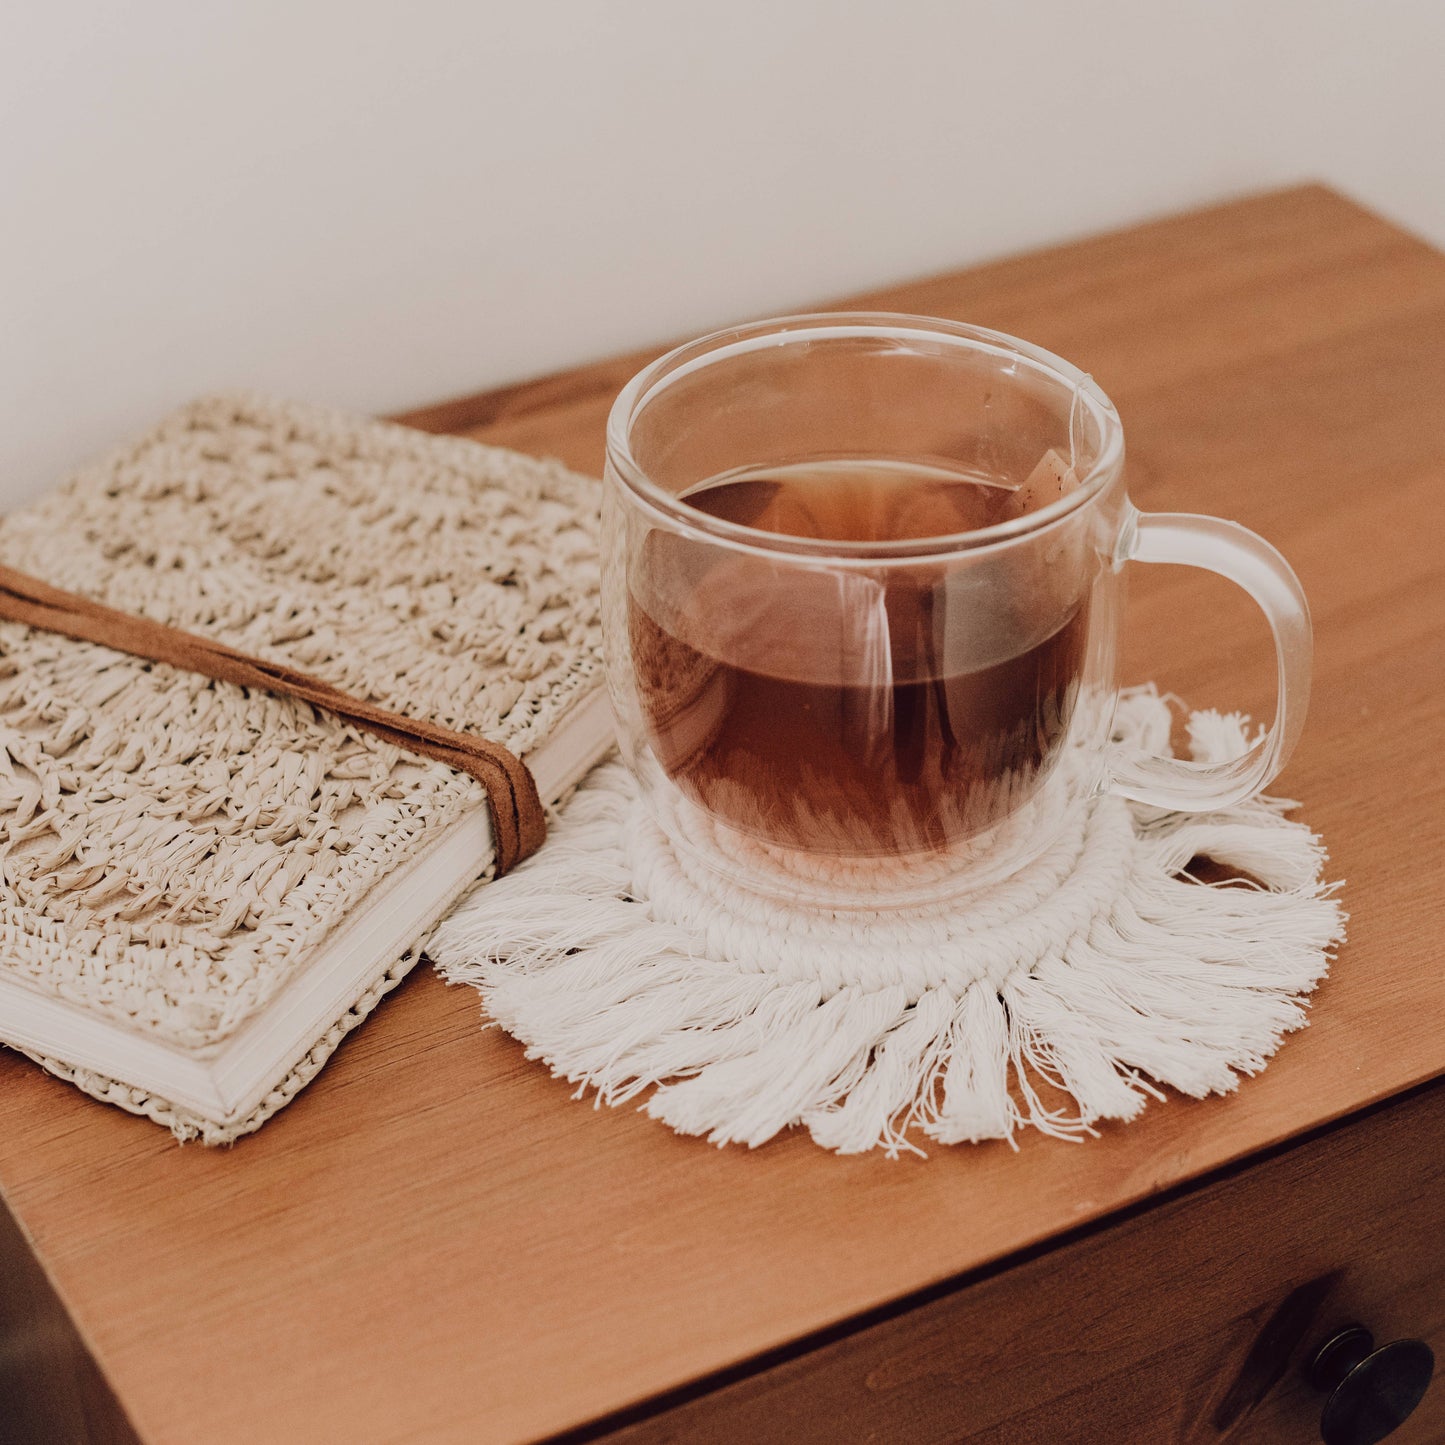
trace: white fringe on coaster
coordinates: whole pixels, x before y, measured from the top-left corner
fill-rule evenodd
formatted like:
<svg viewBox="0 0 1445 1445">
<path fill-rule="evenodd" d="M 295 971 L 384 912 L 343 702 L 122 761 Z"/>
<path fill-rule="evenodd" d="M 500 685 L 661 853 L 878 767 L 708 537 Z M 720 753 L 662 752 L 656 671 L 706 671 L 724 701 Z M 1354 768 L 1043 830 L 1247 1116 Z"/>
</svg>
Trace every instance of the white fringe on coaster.
<svg viewBox="0 0 1445 1445">
<path fill-rule="evenodd" d="M 1309 828 L 1282 816 L 1292 804 L 1261 799 L 1212 815 L 1176 815 L 1101 795 L 1075 808 L 1060 841 L 1013 878 L 950 901 L 901 912 L 791 906 L 704 875 L 642 811 L 630 773 L 609 762 L 576 793 L 538 856 L 467 898 L 440 928 L 427 948 L 445 979 L 478 987 L 489 1015 L 583 1093 L 615 1106 L 646 1094 L 645 1111 L 683 1133 L 754 1146 L 801 1122 L 819 1145 L 841 1152 L 917 1150 L 916 1134 L 947 1144 L 1013 1137 L 1022 1125 L 1068 1140 L 1092 1133 L 1098 1120 L 1132 1120 L 1163 1084 L 1195 1098 L 1235 1089 L 1239 1075 L 1259 1072 L 1287 1032 L 1305 1023 L 1304 1004 L 1343 938 L 1345 915 L 1322 873 L 1326 852 Z M 1169 705 L 1148 689 L 1121 698 L 1114 736 L 1158 751 L 1169 733 Z M 1235 757 L 1247 747 L 1244 718 L 1196 712 L 1188 724 L 1192 752 L 1202 761 Z M 1203 885 L 1184 872 L 1197 856 L 1247 875 L 1260 886 Z"/>
</svg>

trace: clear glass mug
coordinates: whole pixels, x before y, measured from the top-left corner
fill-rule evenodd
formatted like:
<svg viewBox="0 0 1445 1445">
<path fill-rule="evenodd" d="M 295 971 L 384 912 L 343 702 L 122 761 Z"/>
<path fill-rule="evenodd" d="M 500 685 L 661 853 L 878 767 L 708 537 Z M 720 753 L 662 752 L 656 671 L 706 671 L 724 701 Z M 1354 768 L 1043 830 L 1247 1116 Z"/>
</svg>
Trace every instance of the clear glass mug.
<svg viewBox="0 0 1445 1445">
<path fill-rule="evenodd" d="M 716 333 L 679 348 L 646 368 L 622 390 L 609 416 L 604 511 L 603 610 L 608 676 L 623 751 L 655 821 L 722 872 L 772 859 L 794 880 L 841 870 L 853 887 L 895 889 L 909 875 L 955 889 L 1008 874 L 1049 845 L 1069 806 L 1101 789 L 1167 809 L 1204 812 L 1259 793 L 1286 762 L 1303 726 L 1310 681 L 1312 629 L 1296 575 L 1273 547 L 1238 524 L 1204 516 L 1139 513 L 1125 494 L 1123 431 L 1115 407 L 1086 374 L 1038 347 L 983 328 L 900 314 L 826 314 L 778 319 Z M 1122 568 L 1128 560 L 1194 564 L 1238 582 L 1262 608 L 1273 630 L 1279 676 L 1275 719 L 1245 755 L 1204 764 L 1121 749 L 1111 738 Z"/>
</svg>

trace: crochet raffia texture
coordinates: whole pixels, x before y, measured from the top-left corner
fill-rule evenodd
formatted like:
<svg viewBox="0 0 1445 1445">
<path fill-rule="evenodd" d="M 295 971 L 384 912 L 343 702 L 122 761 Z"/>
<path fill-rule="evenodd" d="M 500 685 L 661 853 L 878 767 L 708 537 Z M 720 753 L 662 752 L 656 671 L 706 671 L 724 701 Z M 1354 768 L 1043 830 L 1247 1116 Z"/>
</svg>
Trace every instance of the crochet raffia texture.
<svg viewBox="0 0 1445 1445">
<path fill-rule="evenodd" d="M 0 521 L 0 560 L 68 590 L 298 668 L 391 710 L 490 738 L 525 756 L 601 675 L 595 485 L 554 463 L 326 410 L 245 394 L 197 401 L 36 504 Z M 473 779 L 373 737 L 291 698 L 264 695 L 9 622 L 0 624 L 0 840 L 5 938 L 0 968 L 31 986 L 180 1047 L 203 1049 L 224 1040 L 256 1013 L 381 878 L 410 861 L 484 794 Z"/>
</svg>

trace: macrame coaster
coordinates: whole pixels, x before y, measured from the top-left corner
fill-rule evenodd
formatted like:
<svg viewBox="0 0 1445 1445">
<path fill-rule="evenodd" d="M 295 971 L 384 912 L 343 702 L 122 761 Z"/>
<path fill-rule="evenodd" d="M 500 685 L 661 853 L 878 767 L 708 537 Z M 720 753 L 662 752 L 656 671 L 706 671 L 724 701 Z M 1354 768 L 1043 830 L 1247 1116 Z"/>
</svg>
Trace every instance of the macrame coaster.
<svg viewBox="0 0 1445 1445">
<path fill-rule="evenodd" d="M 752 892 L 699 861 L 710 845 L 700 814 L 670 819 L 670 831 L 692 830 L 692 846 L 677 848 L 640 806 L 630 773 L 616 762 L 601 766 L 573 798 L 540 854 L 462 902 L 427 947 L 446 980 L 477 986 L 490 1016 L 558 1074 L 612 1106 L 647 1095 L 643 1109 L 682 1133 L 756 1146 L 797 1123 L 836 1152 L 917 1149 L 918 1136 L 941 1143 L 1009 1139 L 1025 1124 L 1062 1139 L 1092 1134 L 1099 1120 L 1131 1120 L 1164 1085 L 1193 1097 L 1228 1091 L 1264 1066 L 1285 1033 L 1305 1022 L 1305 1003 L 1344 936 L 1345 913 L 1322 875 L 1326 852 L 1308 827 L 1283 816 L 1293 804 L 1262 798 L 1210 815 L 1176 815 L 1104 795 L 1075 801 L 1056 843 L 1016 875 L 957 898 L 929 901 L 926 879 L 916 907 L 867 910 L 855 906 L 845 867 Z M 1115 742 L 1167 753 L 1170 706 L 1150 689 L 1120 699 Z M 1190 749 L 1199 761 L 1221 761 L 1246 751 L 1245 720 L 1207 712 L 1189 718 Z M 1206 885 L 1187 871 L 1202 856 L 1244 879 Z M 733 859 L 733 873 L 770 866 L 761 846 L 755 858 Z M 812 896 L 798 905 L 779 901 L 790 882 Z M 1060 762 L 1082 779 L 1083 755 Z"/>
</svg>

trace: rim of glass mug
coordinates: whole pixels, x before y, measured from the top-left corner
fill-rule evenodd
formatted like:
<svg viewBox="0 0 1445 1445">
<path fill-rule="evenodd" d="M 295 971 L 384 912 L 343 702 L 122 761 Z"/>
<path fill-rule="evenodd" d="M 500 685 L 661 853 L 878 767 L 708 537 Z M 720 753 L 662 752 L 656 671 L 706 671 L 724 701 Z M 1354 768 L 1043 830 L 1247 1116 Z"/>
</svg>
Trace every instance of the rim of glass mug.
<svg viewBox="0 0 1445 1445">
<path fill-rule="evenodd" d="M 888 312 L 827 312 L 783 316 L 723 329 L 676 347 L 637 373 L 617 395 L 605 429 L 608 462 L 636 500 L 667 525 L 742 550 L 861 563 L 938 558 L 1000 546 L 1037 533 L 1087 505 L 1121 469 L 1124 452 L 1123 427 L 1116 407 L 1091 376 L 1049 351 L 1000 331 L 939 318 Z M 629 436 L 640 413 L 671 385 L 713 364 L 766 348 L 809 341 L 864 338 L 882 333 L 905 341 L 948 342 L 966 350 L 1021 362 L 1073 392 L 1073 406 L 1086 408 L 1099 432 L 1098 452 L 1076 488 L 1042 508 L 1018 518 L 970 531 L 898 541 L 849 541 L 780 535 L 712 516 L 655 483 L 633 456 Z"/>
</svg>

